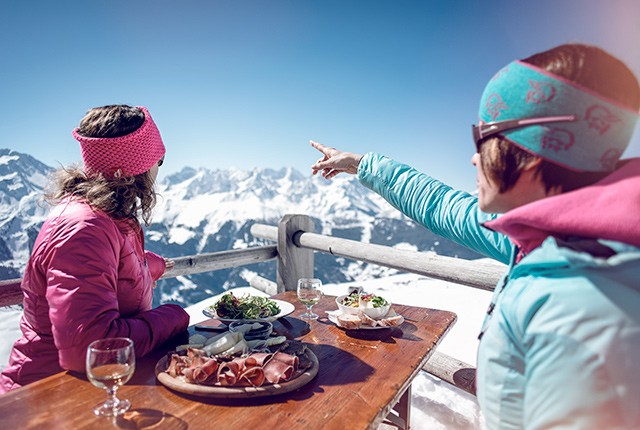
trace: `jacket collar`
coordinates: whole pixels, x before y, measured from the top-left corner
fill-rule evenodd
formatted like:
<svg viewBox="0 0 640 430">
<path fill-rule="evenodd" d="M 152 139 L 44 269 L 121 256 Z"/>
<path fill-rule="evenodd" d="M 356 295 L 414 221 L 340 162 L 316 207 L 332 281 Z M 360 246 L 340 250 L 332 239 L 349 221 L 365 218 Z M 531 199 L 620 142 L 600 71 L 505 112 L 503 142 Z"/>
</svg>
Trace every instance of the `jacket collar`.
<svg viewBox="0 0 640 430">
<path fill-rule="evenodd" d="M 590 186 L 536 201 L 514 209 L 495 219 L 484 224 L 487 228 L 507 235 L 525 254 L 538 247 L 547 237 L 552 236 L 565 241 L 575 237 L 616 241 L 640 247 L 640 225 L 637 214 L 640 210 L 640 158 L 634 158 L 627 161 L 624 165 L 602 180 Z"/>
</svg>

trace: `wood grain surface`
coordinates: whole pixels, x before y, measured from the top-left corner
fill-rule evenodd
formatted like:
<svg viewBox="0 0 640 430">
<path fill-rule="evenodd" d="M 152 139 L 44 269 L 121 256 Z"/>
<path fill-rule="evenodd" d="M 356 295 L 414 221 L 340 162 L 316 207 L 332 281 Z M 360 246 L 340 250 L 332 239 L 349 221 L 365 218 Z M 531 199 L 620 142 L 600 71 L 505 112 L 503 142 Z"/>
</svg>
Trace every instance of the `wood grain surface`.
<svg viewBox="0 0 640 430">
<path fill-rule="evenodd" d="M 187 333 L 138 360 L 136 371 L 131 381 L 121 388 L 118 395 L 131 401 L 133 409 L 116 419 L 95 417 L 91 408 L 105 400 L 105 392 L 95 387 L 81 374 L 63 372 L 0 396 L 0 421 L 6 429 L 99 429 L 103 428 L 162 429 L 252 429 L 275 428 L 298 429 L 361 429 L 376 428 L 399 399 L 457 318 L 452 312 L 407 306 L 394 305 L 394 309 L 406 319 L 401 326 L 384 330 L 354 331 L 340 329 L 328 320 L 324 311 L 336 309 L 335 297 L 325 295 L 314 309 L 322 317 L 309 324 L 298 317 L 305 310 L 292 290 L 273 297 L 293 303 L 297 308 L 291 315 L 274 322 L 274 332 L 305 342 L 318 358 L 319 370 L 315 378 L 296 391 L 269 397 L 242 399 L 225 399 L 196 397 L 173 391 L 158 382 L 154 371 L 156 363 L 169 351 L 188 340 Z"/>
</svg>

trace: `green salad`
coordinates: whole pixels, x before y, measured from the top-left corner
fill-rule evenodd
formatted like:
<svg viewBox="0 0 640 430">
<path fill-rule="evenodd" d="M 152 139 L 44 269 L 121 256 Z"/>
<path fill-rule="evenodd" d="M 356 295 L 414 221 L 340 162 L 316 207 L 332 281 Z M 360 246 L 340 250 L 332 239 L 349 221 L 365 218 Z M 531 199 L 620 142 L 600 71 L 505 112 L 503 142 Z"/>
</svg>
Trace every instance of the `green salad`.
<svg viewBox="0 0 640 430">
<path fill-rule="evenodd" d="M 360 304 L 360 301 L 367 302 L 371 302 L 372 306 L 376 308 L 382 307 L 388 305 L 388 301 L 380 296 L 355 291 L 348 295 L 342 300 L 342 305 L 350 307 L 358 308 Z"/>
<path fill-rule="evenodd" d="M 219 318 L 230 319 L 258 319 L 270 317 L 276 315 L 281 311 L 278 305 L 274 301 L 264 297 L 246 295 L 239 297 L 234 296 L 232 292 L 227 292 L 212 306 Z"/>
</svg>

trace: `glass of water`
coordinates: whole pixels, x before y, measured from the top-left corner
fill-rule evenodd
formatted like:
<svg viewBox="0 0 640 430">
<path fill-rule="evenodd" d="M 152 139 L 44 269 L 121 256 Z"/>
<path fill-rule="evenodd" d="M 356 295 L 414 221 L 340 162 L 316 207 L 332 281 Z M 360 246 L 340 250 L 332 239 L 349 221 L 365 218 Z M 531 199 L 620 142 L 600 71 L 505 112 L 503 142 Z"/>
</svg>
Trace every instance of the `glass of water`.
<svg viewBox="0 0 640 430">
<path fill-rule="evenodd" d="M 107 391 L 108 399 L 93 410 L 96 415 L 103 416 L 116 416 L 124 413 L 130 408 L 131 404 L 129 400 L 119 399 L 115 396 L 118 388 L 130 380 L 135 370 L 135 360 L 134 345 L 130 338 L 108 338 L 94 341 L 88 346 L 86 358 L 86 370 L 88 378 L 92 384 Z"/>
<path fill-rule="evenodd" d="M 302 278 L 298 280 L 297 289 L 297 294 L 300 301 L 307 307 L 307 311 L 301 315 L 301 318 L 307 320 L 314 320 L 318 318 L 318 315 L 312 312 L 312 306 L 318 303 L 322 295 L 322 283 L 319 279 L 313 278 Z"/>
</svg>

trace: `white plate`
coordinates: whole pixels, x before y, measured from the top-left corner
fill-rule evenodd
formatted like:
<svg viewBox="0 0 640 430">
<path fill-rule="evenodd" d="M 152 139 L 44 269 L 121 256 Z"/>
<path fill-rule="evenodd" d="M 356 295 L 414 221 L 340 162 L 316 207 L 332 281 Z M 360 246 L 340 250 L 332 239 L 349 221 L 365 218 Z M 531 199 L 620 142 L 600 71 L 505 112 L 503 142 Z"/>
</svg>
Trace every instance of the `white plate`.
<svg viewBox="0 0 640 430">
<path fill-rule="evenodd" d="M 343 313 L 339 310 L 332 311 L 326 311 L 329 321 L 330 321 L 340 328 L 347 330 L 372 330 L 387 329 L 391 328 L 398 327 L 404 322 L 404 318 L 400 315 L 401 319 L 399 324 L 395 326 L 364 326 L 366 325 L 361 326 L 357 329 L 348 329 L 341 327 L 338 323 L 337 316 Z M 394 311 L 393 314 L 388 316 L 392 316 L 396 315 Z"/>
<path fill-rule="evenodd" d="M 285 316 L 291 314 L 295 310 L 295 306 L 288 302 L 280 300 L 274 299 L 270 299 L 277 304 L 281 311 L 277 314 L 266 318 L 262 318 L 251 320 L 254 321 L 267 321 L 271 322 L 277 319 Z M 210 318 L 216 319 L 220 321 L 228 324 L 235 321 L 243 321 L 240 319 L 230 319 L 218 317 L 217 313 L 215 311 L 214 304 L 203 309 L 203 314 Z"/>
</svg>

